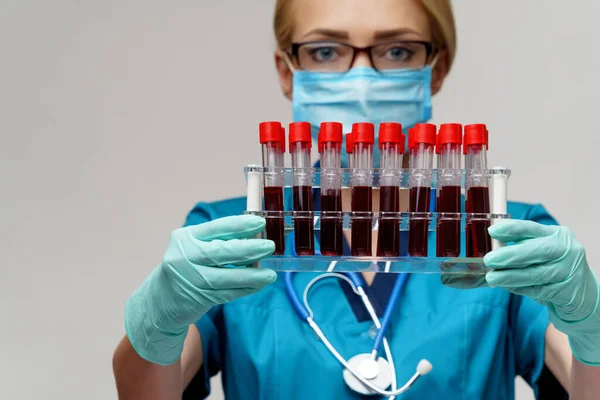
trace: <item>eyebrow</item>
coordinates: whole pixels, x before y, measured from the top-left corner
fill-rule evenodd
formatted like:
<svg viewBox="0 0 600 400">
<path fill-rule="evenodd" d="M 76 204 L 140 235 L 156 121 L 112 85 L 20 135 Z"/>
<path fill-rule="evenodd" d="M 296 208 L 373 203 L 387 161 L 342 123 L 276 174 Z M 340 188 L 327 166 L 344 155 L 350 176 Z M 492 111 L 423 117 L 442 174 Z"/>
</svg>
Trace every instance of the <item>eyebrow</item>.
<svg viewBox="0 0 600 400">
<path fill-rule="evenodd" d="M 423 36 L 418 32 L 409 28 L 401 28 L 397 29 L 392 29 L 388 30 L 376 31 L 374 36 L 375 40 L 388 39 L 405 35 L 411 35 Z M 320 35 L 325 36 L 330 38 L 341 39 L 349 39 L 349 35 L 347 31 L 336 30 L 324 28 L 315 28 L 304 35 L 303 38 L 312 35 Z"/>
<path fill-rule="evenodd" d="M 350 37 L 349 36 L 348 32 L 344 31 L 328 29 L 324 28 L 317 28 L 310 31 L 303 36 L 305 37 L 314 34 L 316 34 L 338 39 L 347 39 Z"/>
<path fill-rule="evenodd" d="M 420 36 L 422 36 L 420 33 L 412 29 L 408 28 L 399 28 L 401 29 L 396 29 L 377 31 L 375 33 L 375 38 L 376 40 L 387 39 L 408 34 L 412 34 Z"/>
</svg>

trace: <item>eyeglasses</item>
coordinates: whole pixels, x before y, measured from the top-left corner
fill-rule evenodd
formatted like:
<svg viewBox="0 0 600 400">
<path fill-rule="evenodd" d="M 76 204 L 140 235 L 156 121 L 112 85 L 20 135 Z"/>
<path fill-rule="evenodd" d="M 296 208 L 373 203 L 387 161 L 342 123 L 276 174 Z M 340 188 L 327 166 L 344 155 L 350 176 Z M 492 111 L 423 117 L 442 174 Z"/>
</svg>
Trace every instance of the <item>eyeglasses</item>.
<svg viewBox="0 0 600 400">
<path fill-rule="evenodd" d="M 372 67 L 379 71 L 398 69 L 405 69 L 422 68 L 429 64 L 438 53 L 439 48 L 432 43 L 423 41 L 393 41 L 381 43 L 366 47 L 358 47 L 343 43 L 328 41 L 313 41 L 315 42 L 292 43 L 290 56 L 294 59 L 301 69 L 314 72 L 346 72 L 350 70 L 358 53 L 363 52 L 368 53 Z"/>
</svg>

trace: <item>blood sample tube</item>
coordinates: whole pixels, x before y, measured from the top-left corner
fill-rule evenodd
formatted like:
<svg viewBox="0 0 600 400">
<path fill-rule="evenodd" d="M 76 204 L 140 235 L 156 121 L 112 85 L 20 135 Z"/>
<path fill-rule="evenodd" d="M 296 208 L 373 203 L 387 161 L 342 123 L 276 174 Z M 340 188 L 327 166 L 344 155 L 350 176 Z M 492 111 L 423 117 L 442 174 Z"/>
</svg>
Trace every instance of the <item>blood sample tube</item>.
<svg viewBox="0 0 600 400">
<path fill-rule="evenodd" d="M 264 210 L 267 211 L 266 220 L 266 234 L 268 239 L 274 241 L 275 245 L 275 255 L 281 255 L 285 252 L 284 231 L 284 220 L 283 216 L 284 206 L 283 185 L 284 177 L 283 172 L 285 145 L 285 137 L 284 130 L 279 122 L 263 122 L 259 124 L 259 130 L 260 142 L 262 145 L 262 158 L 264 170 Z"/>
<path fill-rule="evenodd" d="M 395 257 L 399 256 L 400 250 L 400 219 L 398 215 L 390 214 L 386 215 L 386 213 L 400 213 L 400 208 L 399 195 L 401 176 L 402 155 L 404 151 L 405 136 L 402 133 L 402 128 L 400 123 L 381 123 L 379 130 L 379 147 L 381 156 L 380 169 L 380 202 L 379 207 L 380 215 L 379 222 L 377 255 L 387 257 Z"/>
<path fill-rule="evenodd" d="M 372 183 L 373 177 L 372 162 L 372 158 L 374 139 L 374 125 L 371 123 L 354 123 L 352 131 L 352 137 L 354 144 L 353 152 L 354 156 L 355 167 L 352 172 L 351 181 L 352 188 L 351 203 L 352 212 L 353 212 L 351 223 L 351 254 L 354 256 L 372 256 Z"/>
<path fill-rule="evenodd" d="M 433 155 L 436 142 L 436 126 L 432 124 L 418 124 L 411 130 L 412 138 L 409 138 L 410 150 L 410 167 L 409 184 L 410 188 L 409 211 L 412 213 L 428 213 L 430 209 L 431 186 L 432 182 Z M 416 257 L 426 257 L 428 254 L 428 234 L 429 218 L 425 215 L 416 216 L 412 215 L 409 224 L 409 255 Z"/>
<path fill-rule="evenodd" d="M 486 214 L 490 213 L 489 182 L 488 183 L 487 165 L 488 133 L 485 124 L 473 124 L 464 126 L 464 143 L 463 152 L 465 156 L 466 180 L 466 213 Z M 467 257 L 482 257 L 491 251 L 491 239 L 488 233 L 490 222 L 487 216 L 468 216 L 466 227 L 466 249 Z"/>
<path fill-rule="evenodd" d="M 297 255 L 314 255 L 314 236 L 313 213 L 312 180 L 312 168 L 310 156 L 311 145 L 312 141 L 311 136 L 311 125 L 307 122 L 296 122 L 289 125 L 289 147 L 292 158 L 293 178 L 293 204 L 295 213 L 294 216 L 294 227 L 295 249 Z"/>
<path fill-rule="evenodd" d="M 436 253 L 437 257 L 458 257 L 460 253 L 460 239 L 461 233 L 460 229 L 461 167 L 462 125 L 454 123 L 441 124 L 437 138 L 436 152 L 438 156 L 438 184 L 437 213 L 452 213 L 456 215 L 449 215 L 438 214 L 437 226 Z"/>
<path fill-rule="evenodd" d="M 346 137 L 346 152 L 348 156 L 348 168 L 353 170 L 355 162 L 354 164 L 353 150 L 354 144 L 352 137 L 352 133 L 347 133 L 345 137 Z"/>
<path fill-rule="evenodd" d="M 323 256 L 339 256 L 343 255 L 343 224 L 341 191 L 342 181 L 341 158 L 342 134 L 342 124 L 337 122 L 323 122 L 320 126 L 318 138 L 318 143 L 321 161 L 321 214 L 320 251 Z"/>
</svg>

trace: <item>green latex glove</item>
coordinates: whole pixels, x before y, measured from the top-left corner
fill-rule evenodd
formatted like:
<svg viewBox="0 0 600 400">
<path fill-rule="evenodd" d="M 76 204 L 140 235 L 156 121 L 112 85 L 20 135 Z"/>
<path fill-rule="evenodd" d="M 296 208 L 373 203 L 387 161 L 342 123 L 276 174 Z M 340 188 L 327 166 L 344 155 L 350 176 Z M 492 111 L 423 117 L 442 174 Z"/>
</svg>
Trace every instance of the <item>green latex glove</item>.
<svg viewBox="0 0 600 400">
<path fill-rule="evenodd" d="M 484 258 L 485 265 L 492 270 L 485 275 L 489 285 L 503 288 L 513 293 L 533 298 L 548 308 L 550 312 L 550 319 L 556 328 L 568 335 L 572 351 L 578 360 L 589 365 L 600 365 L 600 286 L 586 259 L 585 250 L 567 227 L 547 226 L 529 221 L 509 220 L 490 226 L 489 231 L 492 238 L 505 242 L 515 242 L 514 245 L 498 249 L 487 254 Z"/>
<path fill-rule="evenodd" d="M 275 247 L 273 241 L 253 238 L 265 228 L 265 219 L 255 216 L 234 216 L 176 230 L 172 232 L 169 244 L 162 262 L 127 301 L 125 321 L 126 331 L 132 345 L 139 355 L 150 362 L 165 365 L 172 364 L 180 357 L 189 325 L 195 322 L 214 305 L 225 303 L 237 298 L 254 293 L 276 280 L 277 276 L 273 270 L 258 268 L 232 268 L 231 266 L 247 266 L 273 253 Z"/>
</svg>

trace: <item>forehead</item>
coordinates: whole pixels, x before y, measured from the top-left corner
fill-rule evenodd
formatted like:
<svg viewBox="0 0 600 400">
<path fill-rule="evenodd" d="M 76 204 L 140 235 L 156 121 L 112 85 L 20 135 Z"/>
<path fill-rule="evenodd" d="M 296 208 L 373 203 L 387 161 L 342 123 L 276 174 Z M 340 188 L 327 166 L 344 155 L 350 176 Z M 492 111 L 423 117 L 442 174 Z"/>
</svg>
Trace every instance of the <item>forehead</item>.
<svg viewBox="0 0 600 400">
<path fill-rule="evenodd" d="M 407 31 L 401 35 L 408 40 L 431 40 L 428 16 L 420 0 L 294 0 L 294 30 L 293 41 L 314 40 L 320 39 L 310 31 L 322 29 L 346 32 L 351 43 L 355 45 L 368 45 L 374 40 L 377 32 L 399 30 Z"/>
</svg>

